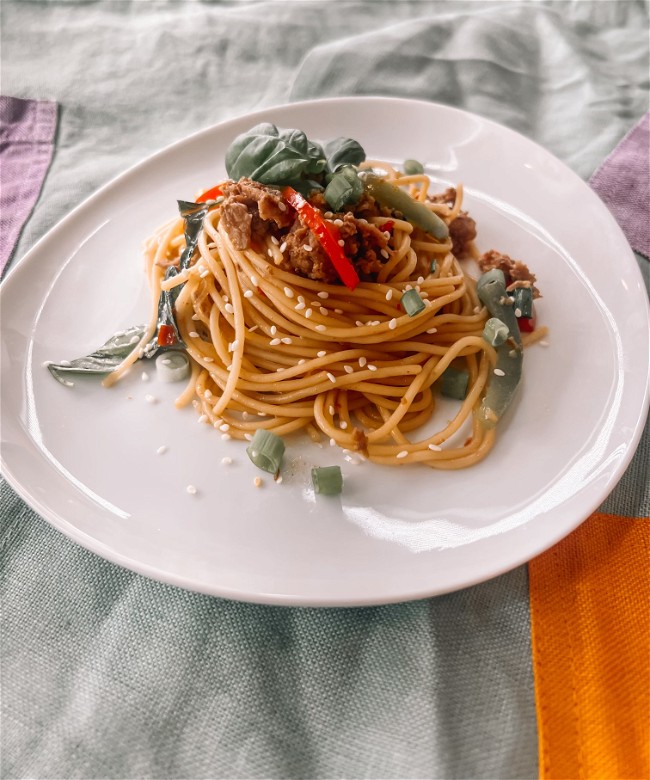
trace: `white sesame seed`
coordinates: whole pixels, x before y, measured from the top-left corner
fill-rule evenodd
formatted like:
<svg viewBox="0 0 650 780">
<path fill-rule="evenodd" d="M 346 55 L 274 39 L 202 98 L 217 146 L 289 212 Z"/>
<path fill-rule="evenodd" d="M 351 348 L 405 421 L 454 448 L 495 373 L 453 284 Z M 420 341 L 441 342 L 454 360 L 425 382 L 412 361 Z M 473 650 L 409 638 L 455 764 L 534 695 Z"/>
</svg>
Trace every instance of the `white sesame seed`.
<svg viewBox="0 0 650 780">
<path fill-rule="evenodd" d="M 287 208 L 286 204 L 280 201 L 278 204 L 277 203 L 279 209 L 284 212 L 285 210 L 286 212 Z"/>
<path fill-rule="evenodd" d="M 329 211 L 328 211 L 323 214 L 324 218 L 329 219 L 331 219 L 333 216 L 333 212 Z"/>
<path fill-rule="evenodd" d="M 218 429 L 221 424 L 224 421 L 218 418 L 213 421 L 213 427 L 216 429 Z"/>
<path fill-rule="evenodd" d="M 339 218 L 338 218 L 332 223 L 340 227 L 341 226 L 344 224 L 343 221 Z"/>
<path fill-rule="evenodd" d="M 232 464 L 232 458 L 228 456 L 226 456 L 221 459 L 221 463 L 225 465 L 229 465 Z"/>
<path fill-rule="evenodd" d="M 352 366 L 348 365 L 344 365 L 344 369 L 346 373 L 351 374 L 349 373 L 353 373 L 354 369 Z"/>
<path fill-rule="evenodd" d="M 299 311 L 305 309 L 306 305 L 304 301 L 302 302 L 298 302 L 295 307 L 294 307 L 296 311 Z"/>
<path fill-rule="evenodd" d="M 343 310 L 338 308 L 335 308 L 334 311 L 334 313 L 339 315 L 343 314 Z"/>
<path fill-rule="evenodd" d="M 377 371 L 377 366 L 370 364 L 367 365 L 368 370 L 373 371 Z"/>
<path fill-rule="evenodd" d="M 408 456 L 408 451 L 404 450 L 398 453 L 396 457 L 399 459 L 402 459 Z"/>
<path fill-rule="evenodd" d="M 390 257 L 389 253 L 386 249 L 382 249 L 380 252 L 381 256 L 387 259 Z"/>
<path fill-rule="evenodd" d="M 211 363 L 209 362 L 214 362 L 214 359 L 211 357 L 205 357 L 204 360 L 204 362 Z"/>
<path fill-rule="evenodd" d="M 333 417 L 335 413 L 335 409 L 333 405 L 329 405 L 328 410 L 329 414 Z"/>
<path fill-rule="evenodd" d="M 505 372 L 502 370 L 498 368 L 495 368 L 493 372 L 496 376 L 505 376 Z"/>
<path fill-rule="evenodd" d="M 367 360 L 365 356 L 363 356 L 359 358 L 358 362 L 360 367 L 362 367 L 366 366 Z"/>
<path fill-rule="evenodd" d="M 276 484 L 281 484 L 283 480 L 282 475 L 278 475 L 276 479 L 275 480 Z M 321 446 L 323 445 L 318 445 Z"/>
<path fill-rule="evenodd" d="M 441 451 L 442 449 L 440 446 L 432 443 L 428 445 L 428 448 L 432 451 Z"/>
<path fill-rule="evenodd" d="M 203 414 L 199 416 L 197 420 L 198 423 L 203 424 L 207 422 L 209 420 L 208 419 L 207 415 Z"/>
<path fill-rule="evenodd" d="M 156 450 L 157 454 L 161 455 L 167 452 L 168 449 L 166 445 L 162 445 Z"/>
<path fill-rule="evenodd" d="M 328 379 L 333 383 L 337 382 L 335 377 L 332 373 L 328 372 L 326 374 Z"/>
<path fill-rule="evenodd" d="M 270 248 L 268 249 L 267 250 L 267 254 L 269 257 L 273 257 L 273 252 Z"/>
<path fill-rule="evenodd" d="M 305 243 L 302 247 L 303 250 L 309 252 L 313 251 L 312 250 L 312 248 L 310 245 L 306 244 Z"/>
<path fill-rule="evenodd" d="M 280 344 L 281 343 L 281 339 L 279 338 L 275 338 L 271 340 L 270 339 L 269 345 L 272 346 L 276 346 Z"/>
<path fill-rule="evenodd" d="M 222 433 L 221 435 L 221 439 L 224 440 L 229 440 L 233 437 L 228 433 Z"/>
<path fill-rule="evenodd" d="M 199 273 L 200 278 L 204 278 L 208 276 L 210 272 L 209 269 L 205 268 Z"/>
<path fill-rule="evenodd" d="M 58 363 L 63 367 L 69 367 L 73 364 L 68 360 L 62 360 Z M 51 361 L 47 361 L 44 365 L 49 365 Z"/>
<path fill-rule="evenodd" d="M 278 244 L 279 246 L 279 241 L 276 237 L 272 235 L 270 241 L 277 246 Z"/>
<path fill-rule="evenodd" d="M 429 329 L 426 332 L 429 334 L 433 334 L 437 332 L 437 328 L 434 327 Z"/>
<path fill-rule="evenodd" d="M 320 325 L 316 325 L 315 328 L 317 331 L 322 332 L 326 331 L 327 329 L 325 325 L 319 324 Z"/>
<path fill-rule="evenodd" d="M 224 308 L 227 313 L 233 314 L 234 312 L 234 308 L 232 304 L 230 303 L 226 303 Z"/>
<path fill-rule="evenodd" d="M 392 299 L 393 295 L 393 290 L 391 287 L 386 293 L 385 297 L 388 301 Z"/>
<path fill-rule="evenodd" d="M 410 284 L 406 284 L 404 290 L 404 291 L 408 291 L 408 290 L 412 289 L 412 285 Z"/>
<path fill-rule="evenodd" d="M 263 482 L 261 477 L 257 476 L 256 476 L 253 481 L 254 486 L 258 488 L 262 486 Z"/>
<path fill-rule="evenodd" d="M 258 279 L 255 275 L 251 275 L 250 280 L 253 285 L 253 286 L 257 287 L 259 283 Z"/>
<path fill-rule="evenodd" d="M 275 336 L 277 332 L 277 327 L 274 325 L 273 324 L 270 328 L 270 334 L 273 336 Z"/>
<path fill-rule="evenodd" d="M 319 311 L 323 316 L 327 316 L 329 312 L 328 312 L 327 308 L 321 306 L 319 307 Z"/>
<path fill-rule="evenodd" d="M 301 365 L 305 363 L 306 361 L 307 360 L 303 358 L 298 361 L 298 365 Z"/>
<path fill-rule="evenodd" d="M 297 299 L 300 303 L 305 303 L 305 301 L 304 296 L 298 294 Z"/>
<path fill-rule="evenodd" d="M 549 345 L 548 341 L 544 340 L 541 340 L 538 342 L 540 346 L 546 347 Z"/>
<path fill-rule="evenodd" d="M 347 429 L 348 425 L 348 424 L 345 420 L 341 420 L 340 423 L 340 428 L 344 430 Z"/>
<path fill-rule="evenodd" d="M 289 337 L 283 337 L 281 340 L 282 343 L 287 345 L 292 344 L 292 339 Z"/>
<path fill-rule="evenodd" d="M 285 240 L 280 246 L 280 252 L 283 253 L 286 251 L 287 246 L 287 242 Z"/>
<path fill-rule="evenodd" d="M 332 447 L 336 446 L 336 442 L 334 438 L 330 438 L 329 442 Z"/>
<path fill-rule="evenodd" d="M 355 324 L 358 327 L 363 327 L 364 325 L 364 323 L 360 321 L 356 321 Z"/>
<path fill-rule="evenodd" d="M 249 433 L 245 433 L 244 436 L 244 438 L 248 441 L 252 441 L 253 439 L 253 434 Z"/>
<path fill-rule="evenodd" d="M 191 319 L 194 321 L 198 321 L 201 319 L 199 314 L 196 313 L 192 315 Z"/>
<path fill-rule="evenodd" d="M 417 284 L 421 284 L 425 281 L 423 276 L 419 276 L 417 280 Z"/>
<path fill-rule="evenodd" d="M 221 432 L 226 432 L 230 430 L 230 426 L 229 424 L 224 422 L 219 426 L 219 430 L 223 431 Z"/>
<path fill-rule="evenodd" d="M 521 317 L 522 316 L 522 312 L 520 308 L 515 308 L 514 313 L 517 318 Z"/>
<path fill-rule="evenodd" d="M 252 298 L 254 295 L 253 291 L 251 290 L 246 290 L 244 293 L 244 297 L 248 299 Z"/>
<path fill-rule="evenodd" d="M 397 325 L 397 322 L 396 318 L 394 318 L 390 320 L 389 324 L 389 328 L 392 329 L 396 329 Z"/>
<path fill-rule="evenodd" d="M 311 308 L 307 308 L 305 312 L 305 316 L 306 318 L 310 318 L 312 316 L 313 312 Z"/>
<path fill-rule="evenodd" d="M 388 231 L 383 231 L 383 235 L 388 239 L 392 238 L 391 237 L 391 233 Z"/>
<path fill-rule="evenodd" d="M 346 246 L 345 245 L 345 241 L 343 239 L 339 239 L 338 241 L 338 245 L 342 247 Z"/>
<path fill-rule="evenodd" d="M 191 485 L 187 485 L 186 490 L 187 493 L 193 495 L 197 494 L 197 489 L 195 486 Z"/>
<path fill-rule="evenodd" d="M 255 325 L 248 329 L 248 332 L 251 333 L 257 330 L 258 330 L 259 326 L 257 325 Z"/>
<path fill-rule="evenodd" d="M 141 377 L 142 381 L 146 381 L 145 382 L 149 380 L 149 376 L 146 372 L 142 372 Z"/>
<path fill-rule="evenodd" d="M 281 367 L 277 368 L 276 367 L 276 372 L 280 372 L 283 371 L 283 368 Z"/>
<path fill-rule="evenodd" d="M 322 299 L 326 299 L 329 298 L 329 293 L 326 291 L 321 291 L 317 293 L 317 296 Z"/>
<path fill-rule="evenodd" d="M 195 331 L 190 331 L 188 335 L 189 335 L 190 338 L 198 338 L 199 336 L 199 334 Z"/>
<path fill-rule="evenodd" d="M 289 287 L 285 286 L 284 288 L 284 292 L 285 296 L 289 298 L 293 298 L 294 296 L 294 292 Z"/>
<path fill-rule="evenodd" d="M 212 397 L 212 392 L 208 389 L 206 389 L 204 393 L 204 396 L 205 400 L 210 400 Z"/>
<path fill-rule="evenodd" d="M 327 352 L 324 350 L 320 350 L 322 351 L 317 352 L 317 357 L 323 357 L 327 355 Z"/>
<path fill-rule="evenodd" d="M 151 394 L 147 394 L 146 396 L 145 394 L 145 401 L 152 404 L 157 402 L 157 398 Z"/>
</svg>

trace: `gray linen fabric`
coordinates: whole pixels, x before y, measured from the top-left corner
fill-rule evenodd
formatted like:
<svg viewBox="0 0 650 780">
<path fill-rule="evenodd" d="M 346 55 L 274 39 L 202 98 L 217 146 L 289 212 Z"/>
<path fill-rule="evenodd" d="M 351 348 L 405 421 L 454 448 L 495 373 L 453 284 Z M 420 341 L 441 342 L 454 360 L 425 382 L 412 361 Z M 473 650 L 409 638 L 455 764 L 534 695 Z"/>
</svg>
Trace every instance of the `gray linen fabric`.
<svg viewBox="0 0 650 780">
<path fill-rule="evenodd" d="M 2 598 L 0 775 L 7 778 L 193 778 L 222 777 L 323 778 L 534 778 L 538 772 L 526 568 L 521 568 L 485 584 L 434 599 L 385 607 L 337 610 L 287 609 L 240 604 L 181 591 L 120 569 L 69 542 L 40 519 L 3 482 L 0 503 L 0 593 Z M 18 96 L 57 100 L 61 103 L 59 136 L 53 164 L 36 211 L 24 231 L 14 262 L 71 208 L 117 173 L 160 147 L 217 121 L 268 105 L 324 95 L 379 94 L 425 98 L 468 108 L 522 131 L 550 148 L 586 179 L 648 106 L 648 3 L 639 1 L 515 2 L 303 2 L 243 3 L 98 0 L 94 2 L 4 2 L 2 13 L 2 92 Z M 648 514 L 646 435 L 644 447 L 606 508 L 629 515 Z"/>
</svg>

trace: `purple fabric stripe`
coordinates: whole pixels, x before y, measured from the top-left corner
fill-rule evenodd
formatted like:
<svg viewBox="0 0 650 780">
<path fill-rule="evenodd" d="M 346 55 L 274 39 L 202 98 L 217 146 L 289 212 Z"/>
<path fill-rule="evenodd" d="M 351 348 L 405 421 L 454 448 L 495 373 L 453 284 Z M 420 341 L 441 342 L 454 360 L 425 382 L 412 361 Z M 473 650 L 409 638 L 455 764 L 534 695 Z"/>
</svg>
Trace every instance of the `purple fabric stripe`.
<svg viewBox="0 0 650 780">
<path fill-rule="evenodd" d="M 20 233 L 36 202 L 52 157 L 54 136 L 57 122 L 57 106 L 56 102 L 27 100 L 4 96 L 0 96 L 0 274 L 9 259 L 18 240 Z"/>
<path fill-rule="evenodd" d="M 593 175 L 590 180 L 590 184 L 612 212 L 634 250 L 650 259 L 650 111 L 640 121 L 624 138 Z"/>
</svg>

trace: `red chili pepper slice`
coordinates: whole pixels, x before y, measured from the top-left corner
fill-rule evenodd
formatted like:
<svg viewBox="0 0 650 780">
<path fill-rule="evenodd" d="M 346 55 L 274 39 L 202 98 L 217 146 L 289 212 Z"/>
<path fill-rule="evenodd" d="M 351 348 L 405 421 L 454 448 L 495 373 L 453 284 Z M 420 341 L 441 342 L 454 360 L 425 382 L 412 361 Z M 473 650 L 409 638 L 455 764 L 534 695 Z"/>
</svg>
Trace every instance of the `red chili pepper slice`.
<svg viewBox="0 0 650 780">
<path fill-rule="evenodd" d="M 391 232 L 393 231 L 395 222 L 392 220 L 387 220 L 380 228 L 384 231 Z"/>
<path fill-rule="evenodd" d="M 159 327 L 157 339 L 158 346 L 173 346 L 177 341 L 175 331 L 172 325 L 164 324 Z"/>
<path fill-rule="evenodd" d="M 534 307 L 533 308 L 532 317 L 521 317 L 517 318 L 518 325 L 521 332 L 529 333 L 535 331 L 537 316 Z"/>
<path fill-rule="evenodd" d="M 223 193 L 219 187 L 216 186 L 204 192 L 196 201 L 197 203 L 201 203 L 213 200 L 223 195 Z"/>
<path fill-rule="evenodd" d="M 350 260 L 345 254 L 339 243 L 339 232 L 335 226 L 325 221 L 320 211 L 307 202 L 303 196 L 291 187 L 287 186 L 283 189 L 282 194 L 286 201 L 297 211 L 301 221 L 313 232 L 331 261 L 342 282 L 351 290 L 355 289 L 360 280 L 358 275 Z"/>
</svg>

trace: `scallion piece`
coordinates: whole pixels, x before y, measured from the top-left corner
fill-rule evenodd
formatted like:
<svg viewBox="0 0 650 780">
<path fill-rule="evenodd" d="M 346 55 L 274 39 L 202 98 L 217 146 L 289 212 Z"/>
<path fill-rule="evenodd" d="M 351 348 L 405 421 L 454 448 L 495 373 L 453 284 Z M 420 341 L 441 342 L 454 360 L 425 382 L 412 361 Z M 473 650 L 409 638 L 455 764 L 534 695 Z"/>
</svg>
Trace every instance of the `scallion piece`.
<svg viewBox="0 0 650 780">
<path fill-rule="evenodd" d="M 336 466 L 318 467 L 312 468 L 312 481 L 315 492 L 324 495 L 339 495 L 342 491 L 343 480 L 340 466 Z"/>
<path fill-rule="evenodd" d="M 513 308 L 517 317 L 531 318 L 533 313 L 533 290 L 529 287 L 518 287 L 508 293 L 514 298 Z"/>
<path fill-rule="evenodd" d="M 324 192 L 325 199 L 333 211 L 337 212 L 341 211 L 347 206 L 358 203 L 364 191 L 364 187 L 357 174 L 356 169 L 351 166 L 345 166 L 331 176 L 331 178 Z"/>
<path fill-rule="evenodd" d="M 155 363 L 157 376 L 162 382 L 169 383 L 186 380 L 189 377 L 190 371 L 189 359 L 184 352 L 176 351 L 167 351 L 158 356 Z"/>
<path fill-rule="evenodd" d="M 285 448 L 285 444 L 282 438 L 270 431 L 263 429 L 257 429 L 246 451 L 252 462 L 259 468 L 273 474 L 277 473 L 280 467 Z"/>
<path fill-rule="evenodd" d="M 483 339 L 492 346 L 497 347 L 505 343 L 509 335 L 509 330 L 505 323 L 493 316 L 492 318 L 488 319 L 483 330 Z"/>
<path fill-rule="evenodd" d="M 401 298 L 401 304 L 406 314 L 411 317 L 416 315 L 425 309 L 425 305 L 417 290 L 412 288 L 404 293 Z"/>
<path fill-rule="evenodd" d="M 424 172 L 424 168 L 422 164 L 418 161 L 413 159 L 406 159 L 403 164 L 404 173 L 408 175 L 412 175 L 421 174 Z"/>
<path fill-rule="evenodd" d="M 430 267 L 429 271 L 431 275 L 435 274 L 437 270 L 437 262 L 435 259 L 431 260 Z"/>
<path fill-rule="evenodd" d="M 443 396 L 460 400 L 464 400 L 467 394 L 469 379 L 469 373 L 464 370 L 456 369 L 450 365 L 443 373 L 441 377 L 441 392 Z"/>
</svg>

